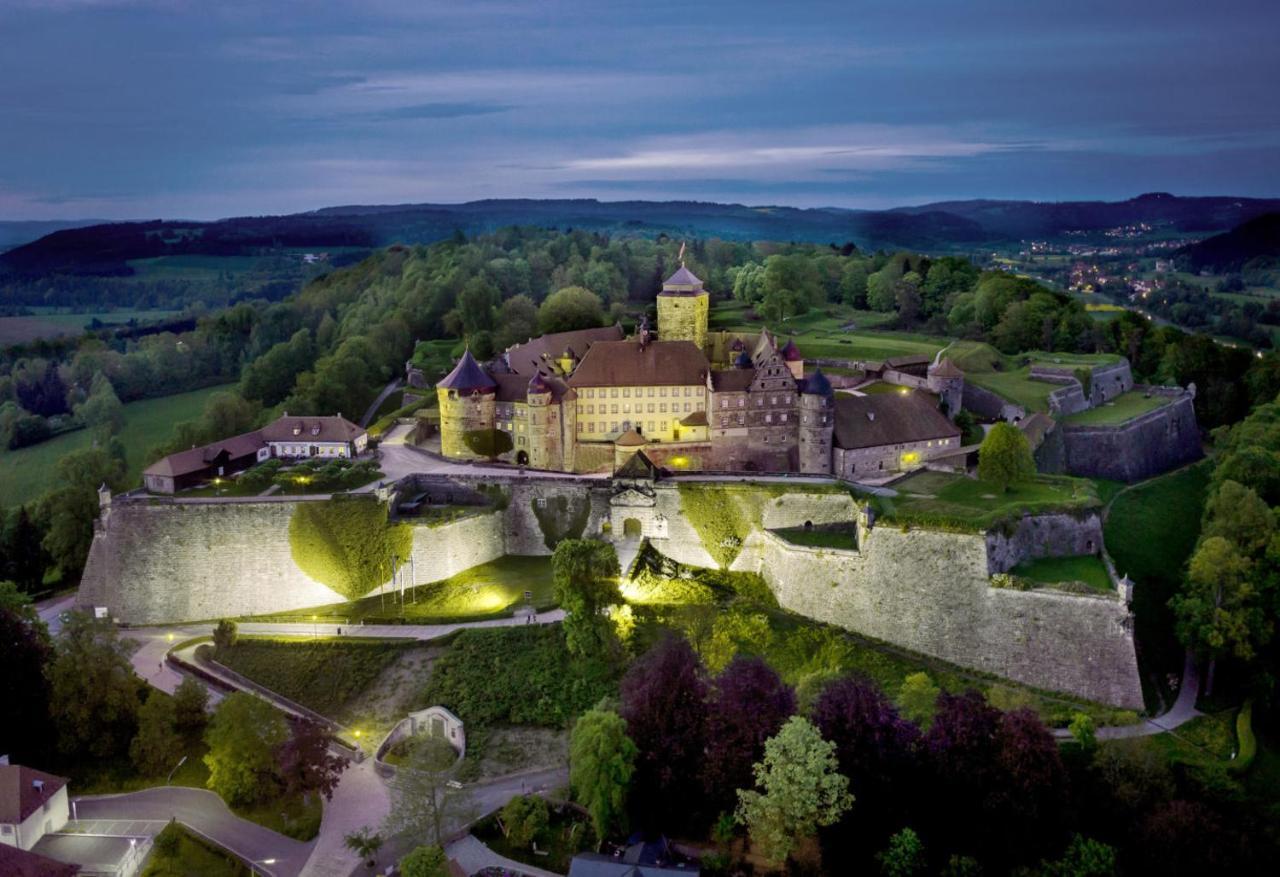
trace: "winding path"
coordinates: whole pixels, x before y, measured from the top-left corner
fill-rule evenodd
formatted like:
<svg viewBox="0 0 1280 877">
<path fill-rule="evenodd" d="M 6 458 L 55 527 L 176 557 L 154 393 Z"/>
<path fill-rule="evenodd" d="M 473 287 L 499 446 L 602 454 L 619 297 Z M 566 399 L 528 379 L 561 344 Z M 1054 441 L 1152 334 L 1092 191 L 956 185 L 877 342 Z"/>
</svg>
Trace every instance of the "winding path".
<svg viewBox="0 0 1280 877">
<path fill-rule="evenodd" d="M 372 421 L 375 414 L 386 398 L 403 386 L 403 379 L 399 377 L 393 379 L 386 385 L 375 399 L 366 410 L 360 421 L 361 426 L 367 428 Z"/>
</svg>

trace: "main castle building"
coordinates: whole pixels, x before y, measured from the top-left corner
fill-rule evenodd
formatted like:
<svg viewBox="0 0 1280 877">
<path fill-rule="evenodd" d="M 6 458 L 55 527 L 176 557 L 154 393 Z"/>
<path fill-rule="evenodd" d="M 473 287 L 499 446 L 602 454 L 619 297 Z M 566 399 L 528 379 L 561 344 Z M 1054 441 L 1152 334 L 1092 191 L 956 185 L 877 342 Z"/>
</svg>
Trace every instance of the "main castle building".
<svg viewBox="0 0 1280 877">
<path fill-rule="evenodd" d="M 709 295 L 700 279 L 682 265 L 657 294 L 658 324 L 656 338 L 643 322 L 634 337 L 626 338 L 620 326 L 546 335 L 512 347 L 484 366 L 467 351 L 438 385 L 442 453 L 450 459 L 483 459 L 499 449 L 502 460 L 539 469 L 578 472 L 613 471 L 640 449 L 654 462 L 672 469 L 839 474 L 858 470 L 845 456 L 867 457 L 868 448 L 880 449 L 872 468 L 887 472 L 916 466 L 958 451 L 960 432 L 939 409 L 933 396 L 915 390 L 883 399 L 876 407 L 890 406 L 896 415 L 875 423 L 876 411 L 863 411 L 865 398 L 834 393 L 831 381 L 817 368 L 806 374 L 804 359 L 793 340 L 782 345 L 767 329 L 757 335 L 708 331 Z M 495 444 L 495 430 L 510 436 L 510 450 Z"/>
</svg>

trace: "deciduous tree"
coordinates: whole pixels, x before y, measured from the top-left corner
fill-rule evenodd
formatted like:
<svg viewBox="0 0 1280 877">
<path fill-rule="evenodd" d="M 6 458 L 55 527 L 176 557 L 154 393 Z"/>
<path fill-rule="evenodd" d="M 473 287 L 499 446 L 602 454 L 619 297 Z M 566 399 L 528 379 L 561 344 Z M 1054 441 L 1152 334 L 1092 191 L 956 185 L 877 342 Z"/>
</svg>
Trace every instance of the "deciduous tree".
<svg viewBox="0 0 1280 877">
<path fill-rule="evenodd" d="M 249 803 L 268 797 L 276 791 L 278 778 L 276 756 L 277 749 L 288 737 L 288 728 L 282 715 L 266 702 L 244 692 L 235 692 L 220 703 L 204 736 L 210 751 L 203 757 L 210 773 L 207 786 L 232 804 Z"/>
<path fill-rule="evenodd" d="M 1002 421 L 993 425 L 983 440 L 979 450 L 979 478 L 1005 491 L 1015 485 L 1033 480 L 1036 473 L 1035 464 L 1027 438 L 1018 428 Z"/>
<path fill-rule="evenodd" d="M 590 812 L 597 838 L 604 839 L 616 831 L 626 831 L 626 799 L 635 768 L 637 748 L 626 732 L 626 722 L 615 712 L 597 707 L 583 714 L 574 725 L 570 741 L 570 783 L 575 799 Z"/>
<path fill-rule="evenodd" d="M 597 327 L 603 323 L 604 315 L 600 298 L 591 291 L 579 286 L 570 286 L 554 292 L 545 299 L 539 309 L 539 326 L 543 334 Z"/>
<path fill-rule="evenodd" d="M 191 733 L 202 731 L 208 723 L 208 690 L 192 677 L 186 676 L 176 689 L 173 698 L 176 725 L 180 732 Z"/>
<path fill-rule="evenodd" d="M 702 794 L 700 775 L 705 744 L 707 686 L 704 671 L 686 640 L 667 635 L 629 667 L 621 682 L 621 714 L 627 723 L 627 731 L 638 751 L 633 789 L 633 813 L 646 820 L 646 829 L 680 828 L 688 825 L 698 809 Z"/>
<path fill-rule="evenodd" d="M 34 761 L 46 752 L 51 734 L 50 721 L 50 686 L 45 673 L 54 655 L 47 629 L 31 606 L 28 598 L 11 582 L 0 582 L 0 667 L 0 701 L 6 704 L 6 712 L 17 719 L 0 722 L 0 752 L 10 753 L 14 760 Z"/>
<path fill-rule="evenodd" d="M 750 787 L 753 781 L 753 767 L 763 756 L 766 741 L 775 735 L 796 709 L 795 693 L 768 664 L 758 657 L 737 657 L 713 681 L 707 708 L 707 747 L 703 771 L 704 783 L 712 808 L 730 810 L 735 802 L 737 789 Z"/>
<path fill-rule="evenodd" d="M 793 716 L 774 737 L 767 741 L 763 760 L 755 766 L 756 789 L 739 791 L 738 821 L 748 828 L 752 841 L 763 856 L 781 866 L 798 840 L 814 835 L 819 827 L 833 825 L 852 805 L 853 799 L 848 790 L 848 779 L 839 772 L 834 746 L 823 738 L 809 720 Z"/>
<path fill-rule="evenodd" d="M 278 747 L 276 758 L 279 768 L 279 776 L 287 792 L 309 795 L 314 792 L 320 793 L 327 799 L 332 799 L 333 792 L 349 763 L 349 759 L 331 753 L 329 748 L 330 738 L 324 727 L 314 721 L 304 720 L 293 723 L 291 736 Z"/>
<path fill-rule="evenodd" d="M 543 836 L 549 825 L 549 813 L 546 801 L 538 795 L 522 795 L 511 799 L 501 810 L 501 820 L 506 830 L 506 838 L 512 846 L 519 848 L 528 848 Z"/>
<path fill-rule="evenodd" d="M 55 658 L 49 668 L 51 691 L 51 713 L 59 733 L 59 748 L 65 753 L 84 753 L 104 757 L 122 752 L 135 733 L 139 706 L 139 683 L 128 657 L 128 651 L 109 622 L 94 619 L 82 612 L 73 612 L 65 622 L 55 644 Z"/>
<path fill-rule="evenodd" d="M 399 871 L 402 877 L 449 877 L 448 859 L 440 845 L 420 845 L 399 861 Z"/>
<path fill-rule="evenodd" d="M 567 646 L 571 654 L 580 657 L 599 657 L 609 655 L 617 645 L 614 627 L 604 611 L 608 606 L 623 603 L 617 584 L 619 572 L 617 556 L 612 545 L 598 540 L 580 539 L 564 539 L 556 546 L 552 559 L 555 598 L 566 614 L 564 628 Z"/>
<path fill-rule="evenodd" d="M 151 692 L 138 711 L 138 729 L 130 745 L 129 752 L 131 761 L 142 775 L 150 777 L 162 776 L 176 765 L 182 753 L 182 741 L 177 732 L 174 704 L 171 698 L 159 692 Z"/>
</svg>

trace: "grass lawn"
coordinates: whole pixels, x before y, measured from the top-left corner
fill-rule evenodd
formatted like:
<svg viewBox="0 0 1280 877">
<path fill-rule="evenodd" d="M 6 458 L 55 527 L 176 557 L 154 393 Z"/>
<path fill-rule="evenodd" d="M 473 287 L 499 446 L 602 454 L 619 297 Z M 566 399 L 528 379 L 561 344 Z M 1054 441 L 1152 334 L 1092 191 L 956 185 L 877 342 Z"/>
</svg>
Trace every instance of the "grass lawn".
<svg viewBox="0 0 1280 877">
<path fill-rule="evenodd" d="M 158 836 L 155 848 L 141 873 L 142 877 L 223 877 L 242 877 L 251 873 L 248 867 L 232 855 L 198 838 L 189 832 L 180 823 L 172 823 Z M 175 843 L 170 852 L 164 838 L 167 833 L 174 838 L 168 843 Z"/>
<path fill-rule="evenodd" d="M 1134 582 L 1135 635 L 1142 646 L 1139 655 L 1149 705 L 1155 705 L 1152 696 L 1158 691 L 1167 701 L 1173 692 L 1168 677 L 1179 680 L 1183 663 L 1183 650 L 1175 640 L 1173 616 L 1166 603 L 1179 587 L 1184 564 L 1193 550 L 1200 531 L 1201 516 L 1213 464 L 1210 460 L 1143 482 L 1115 496 L 1104 527 L 1105 543 L 1119 574 L 1130 576 Z"/>
<path fill-rule="evenodd" d="M 531 591 L 533 605 L 540 610 L 555 606 L 550 556 L 508 556 L 468 569 L 446 580 L 406 590 L 404 606 L 400 606 L 391 595 L 365 597 L 359 600 L 289 613 L 258 617 L 252 620 L 306 621 L 315 616 L 322 621 L 348 623 L 384 623 L 388 622 L 437 623 L 481 620 L 509 616 L 517 606 L 525 602 L 524 591 Z"/>
<path fill-rule="evenodd" d="M 857 391 L 868 395 L 881 394 L 895 394 L 906 395 L 907 388 L 881 381 L 877 381 L 857 388 Z"/>
<path fill-rule="evenodd" d="M 1096 555 L 1073 556 L 1036 559 L 1022 563 L 1012 570 L 1013 574 L 1031 580 L 1048 584 L 1071 582 L 1080 582 L 1101 593 L 1113 593 L 1114 590 L 1102 560 Z"/>
<path fill-rule="evenodd" d="M 792 544 L 820 548 L 828 548 L 846 550 L 858 550 L 856 528 L 851 524 L 835 527 L 806 529 L 802 527 L 779 529 L 771 532 Z"/>
<path fill-rule="evenodd" d="M 1031 379 L 1030 374 L 1032 366 L 1039 365 L 1069 369 L 1098 366 L 1117 362 L 1119 358 L 1111 354 L 1081 354 L 1035 351 L 1015 356 L 1005 356 L 988 344 L 970 341 L 956 341 L 948 348 L 947 354 L 972 382 L 1032 411 L 1048 412 L 1048 394 L 1062 385 Z"/>
<path fill-rule="evenodd" d="M 1156 395 L 1148 396 L 1136 391 L 1129 391 L 1100 406 L 1062 418 L 1062 423 L 1074 425 L 1117 425 L 1164 406 L 1171 401 L 1168 397 Z"/>
<path fill-rule="evenodd" d="M 548 853 L 540 856 L 528 847 L 516 847 L 508 842 L 495 816 L 481 821 L 472 833 L 497 854 L 516 861 L 558 873 L 567 873 L 573 856 L 578 853 L 595 850 L 595 836 L 589 820 L 566 807 L 559 813 L 552 805 L 549 823 L 545 832 L 535 840 L 539 850 Z"/>
<path fill-rule="evenodd" d="M 1016 486 L 1005 492 L 994 486 L 962 475 L 932 472 L 920 472 L 892 485 L 900 494 L 896 497 L 876 497 L 883 515 L 892 520 L 973 530 L 981 530 L 1013 515 L 1064 508 L 1082 508 L 1100 505 L 1095 486 L 1089 480 L 1057 476 L 1041 476 L 1032 482 Z"/>
<path fill-rule="evenodd" d="M 859 311 L 840 305 L 828 305 L 782 321 L 767 324 L 768 329 L 782 339 L 793 337 L 806 359 L 819 358 L 859 359 L 880 361 L 890 357 L 917 354 L 932 354 L 946 345 L 947 339 L 913 333 L 873 330 L 893 322 L 895 314 L 870 311 Z M 708 328 L 719 331 L 760 332 L 766 325 L 764 321 L 747 319 L 749 307 L 739 302 L 720 302 L 711 309 Z M 844 330 L 846 325 L 854 325 L 854 330 Z"/>
<path fill-rule="evenodd" d="M 417 642 L 402 640 L 339 639 L 288 640 L 247 637 L 240 637 L 233 647 L 218 654 L 216 658 L 220 663 L 260 684 L 325 716 L 341 722 L 347 718 L 347 707 L 406 650 L 416 646 Z"/>
<path fill-rule="evenodd" d="M 1030 379 L 1030 366 L 1024 366 L 1013 370 L 967 373 L 966 378 L 982 388 L 989 390 L 1024 408 L 1029 412 L 1048 412 L 1047 395 L 1054 390 L 1059 389 L 1061 385 Z"/>
<path fill-rule="evenodd" d="M 125 448 L 130 484 L 139 482 L 145 456 L 150 448 L 168 439 L 175 423 L 199 417 L 210 394 L 228 389 L 235 385 L 222 385 L 179 394 L 134 402 L 124 406 L 125 424 L 119 437 Z M 61 435 L 40 444 L 16 450 L 0 451 L 0 482 L 5 488 L 0 494 L 0 505 L 15 506 L 35 499 L 55 485 L 54 465 L 62 456 L 93 446 L 92 430 L 83 429 Z"/>
</svg>

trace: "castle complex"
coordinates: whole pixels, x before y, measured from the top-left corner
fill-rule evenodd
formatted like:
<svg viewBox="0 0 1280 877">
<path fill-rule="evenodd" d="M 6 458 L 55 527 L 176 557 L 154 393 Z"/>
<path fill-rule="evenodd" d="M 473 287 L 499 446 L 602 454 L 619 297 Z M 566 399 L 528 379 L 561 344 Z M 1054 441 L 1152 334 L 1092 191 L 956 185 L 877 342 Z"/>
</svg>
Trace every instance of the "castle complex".
<svg viewBox="0 0 1280 877">
<path fill-rule="evenodd" d="M 928 378 L 895 394 L 874 397 L 837 394 L 819 367 L 809 371 L 794 341 L 781 344 L 767 329 L 757 334 L 708 332 L 709 296 L 700 279 L 682 265 L 664 284 L 657 298 L 658 324 L 656 338 L 643 322 L 634 337 L 626 338 L 620 326 L 547 335 L 510 348 L 485 367 L 467 351 L 437 387 L 441 420 L 441 451 L 450 460 L 494 456 L 519 465 L 569 472 L 613 470 L 641 448 L 652 461 L 672 469 L 855 475 L 894 472 L 957 456 L 961 434 L 939 407 L 964 379 L 946 360 L 931 367 Z"/>
</svg>

